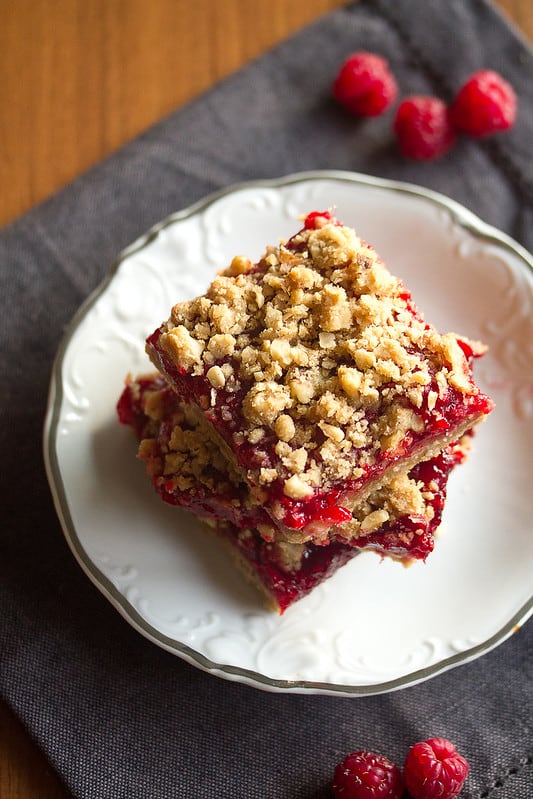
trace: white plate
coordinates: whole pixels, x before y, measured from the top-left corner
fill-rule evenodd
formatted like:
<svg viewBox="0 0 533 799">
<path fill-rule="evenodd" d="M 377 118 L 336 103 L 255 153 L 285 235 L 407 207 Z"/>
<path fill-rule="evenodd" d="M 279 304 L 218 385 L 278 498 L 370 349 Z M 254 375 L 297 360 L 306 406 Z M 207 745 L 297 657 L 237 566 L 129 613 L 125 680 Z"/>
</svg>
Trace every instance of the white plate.
<svg viewBox="0 0 533 799">
<path fill-rule="evenodd" d="M 413 186 L 342 172 L 317 172 L 232 187 L 162 222 L 123 254 L 105 282 L 78 312 L 61 346 L 54 368 L 45 431 L 45 461 L 55 503 L 68 543 L 84 571 L 127 620 L 150 640 L 212 674 L 270 690 L 355 696 L 380 693 L 413 684 L 489 651 L 516 630 L 531 613 L 533 560 L 531 458 L 533 450 L 533 261 L 522 248 L 457 204 L 437 194 Z M 167 317 L 172 303 L 202 293 L 217 270 L 238 253 L 257 259 L 265 246 L 296 231 L 300 214 L 329 207 L 377 248 L 393 272 L 403 278 L 428 319 L 443 331 L 452 330 L 489 343 L 491 352 L 476 367 L 479 383 L 496 400 L 497 408 L 477 434 L 471 458 L 452 475 L 442 533 L 428 562 L 407 568 L 366 552 L 280 617 L 262 608 L 255 591 L 235 575 L 233 564 L 192 517 L 159 501 L 135 456 L 136 444 L 130 431 L 117 423 L 115 407 L 126 373 L 150 370 L 143 339 Z"/>
</svg>

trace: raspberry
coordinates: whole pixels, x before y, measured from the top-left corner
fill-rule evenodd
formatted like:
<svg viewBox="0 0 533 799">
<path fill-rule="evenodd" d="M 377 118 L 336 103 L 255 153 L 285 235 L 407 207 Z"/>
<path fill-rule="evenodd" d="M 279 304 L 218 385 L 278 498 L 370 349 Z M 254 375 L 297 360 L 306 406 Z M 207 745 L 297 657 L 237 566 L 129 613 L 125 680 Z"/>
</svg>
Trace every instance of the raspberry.
<svg viewBox="0 0 533 799">
<path fill-rule="evenodd" d="M 491 70 L 480 70 L 472 75 L 459 91 L 450 109 L 450 118 L 456 130 L 464 133 L 474 138 L 481 138 L 497 132 L 509 129 L 515 123 L 517 104 L 517 99 L 513 87 L 496 72 Z"/>
<path fill-rule="evenodd" d="M 397 96 L 398 89 L 396 81 L 389 69 L 387 60 L 375 54 L 362 51 L 354 53 L 348 57 L 341 67 L 333 84 L 332 90 L 335 99 L 345 107 L 352 114 L 364 116 L 377 116 L 381 114 L 387 109 Z"/>
<path fill-rule="evenodd" d="M 400 769 L 386 757 L 366 751 L 359 751 L 350 754 L 336 766 L 334 774 L 333 793 L 335 799 L 400 799 L 404 789 L 403 781 Z"/>
<path fill-rule="evenodd" d="M 462 788 L 470 767 L 467 762 L 456 750 L 454 745 L 448 740 L 441 738 L 434 738 L 413 745 L 408 752 L 404 766 L 403 774 L 406 786 L 413 799 L 452 799 L 458 795 Z"/>
<path fill-rule="evenodd" d="M 444 155 L 452 146 L 455 140 L 455 132 L 449 119 L 447 106 L 439 98 L 428 96 L 413 96 L 405 99 L 398 107 L 394 124 L 394 128 L 399 148 L 403 155 L 409 158 L 419 160 L 430 160 Z"/>
</svg>

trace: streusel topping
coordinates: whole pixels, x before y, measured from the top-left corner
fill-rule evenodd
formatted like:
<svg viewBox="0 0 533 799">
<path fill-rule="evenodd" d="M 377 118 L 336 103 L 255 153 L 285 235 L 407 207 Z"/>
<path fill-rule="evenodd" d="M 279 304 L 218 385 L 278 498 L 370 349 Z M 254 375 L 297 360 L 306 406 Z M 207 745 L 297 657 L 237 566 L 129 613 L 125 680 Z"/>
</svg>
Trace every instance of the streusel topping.
<svg viewBox="0 0 533 799">
<path fill-rule="evenodd" d="M 235 399 L 239 398 L 240 418 L 232 433 L 237 446 L 244 439 L 269 455 L 258 471 L 258 484 L 267 485 L 281 476 L 285 495 L 295 500 L 311 496 L 317 486 L 363 475 L 363 467 L 374 462 L 382 452 L 396 450 L 410 430 L 414 435 L 424 429 L 423 413 L 432 412 L 452 387 L 461 396 L 477 393 L 463 348 L 455 333 L 442 335 L 424 321 L 413 306 L 409 293 L 398 279 L 392 276 L 373 249 L 360 239 L 352 229 L 324 220 L 326 224 L 302 231 L 278 248 L 269 248 L 258 265 L 239 256 L 215 279 L 204 296 L 175 305 L 159 344 L 180 370 L 209 381 L 209 403 L 235 422 Z"/>
<path fill-rule="evenodd" d="M 167 491 L 197 493 L 199 488 L 221 495 L 235 492 L 235 488 L 244 489 L 240 475 L 226 459 L 218 447 L 213 445 L 205 419 L 190 406 L 169 393 L 168 387 L 161 388 L 161 379 L 154 378 L 154 388 L 142 391 L 138 383 L 130 383 L 131 390 L 135 392 L 147 422 L 139 446 L 138 454 L 140 459 L 146 462 L 148 474 L 153 477 L 161 477 L 165 482 Z"/>
</svg>

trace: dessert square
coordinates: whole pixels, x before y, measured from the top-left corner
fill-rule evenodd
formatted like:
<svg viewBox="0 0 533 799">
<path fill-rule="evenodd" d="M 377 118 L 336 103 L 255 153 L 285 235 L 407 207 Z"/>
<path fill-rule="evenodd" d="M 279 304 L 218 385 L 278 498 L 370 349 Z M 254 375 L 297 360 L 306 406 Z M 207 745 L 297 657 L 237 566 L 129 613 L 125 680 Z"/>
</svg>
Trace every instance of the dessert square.
<svg viewBox="0 0 533 799">
<path fill-rule="evenodd" d="M 440 522 L 446 494 L 446 486 L 450 470 L 465 457 L 465 445 L 450 446 L 430 462 L 418 464 L 409 475 L 368 497 L 361 507 L 354 510 L 352 524 L 358 526 L 358 531 L 342 531 L 325 546 L 307 542 L 299 543 L 285 540 L 272 525 L 262 506 L 257 504 L 242 479 L 220 452 L 214 451 L 202 425 L 195 416 L 190 417 L 188 407 L 159 375 L 150 375 L 128 380 L 117 406 L 120 422 L 133 428 L 140 442 L 138 456 L 143 462 L 155 488 L 165 502 L 183 507 L 205 520 L 225 543 L 245 575 L 266 595 L 269 605 L 281 612 L 330 576 L 362 549 L 370 549 L 406 562 L 426 558 L 433 548 L 435 531 Z"/>
<path fill-rule="evenodd" d="M 471 363 L 485 347 L 453 333 L 441 334 L 423 318 L 406 286 L 390 273 L 374 249 L 328 213 L 313 212 L 306 217 L 303 228 L 285 243 L 269 248 L 256 265 L 244 256 L 235 257 L 228 268 L 216 277 L 204 295 L 175 305 L 170 316 L 147 340 L 147 351 L 155 366 L 187 405 L 190 418 L 194 417 L 251 494 L 253 503 L 267 513 L 271 525 L 290 543 L 322 543 L 336 539 L 343 530 L 345 540 L 362 534 L 353 512 L 380 490 L 404 478 L 419 462 L 431 460 L 469 431 L 493 409 L 493 403 L 474 382 Z"/>
</svg>

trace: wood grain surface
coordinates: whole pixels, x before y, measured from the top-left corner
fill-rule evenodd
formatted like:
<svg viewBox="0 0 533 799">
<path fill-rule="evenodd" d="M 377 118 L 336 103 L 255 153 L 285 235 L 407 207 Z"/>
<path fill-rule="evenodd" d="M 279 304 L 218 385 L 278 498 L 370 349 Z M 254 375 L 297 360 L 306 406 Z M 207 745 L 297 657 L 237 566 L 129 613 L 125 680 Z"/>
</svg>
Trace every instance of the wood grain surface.
<svg viewBox="0 0 533 799">
<path fill-rule="evenodd" d="M 320 15 L 343 5 L 345 0 L 199 0 L 88 0 L 0 0 L 0 226 L 10 221 L 50 195 L 167 114 Z M 0 700 L 0 799 L 67 799 L 71 796 L 11 710 Z M 497 0 L 497 4 L 529 40 L 533 40 L 533 0 Z"/>
</svg>

